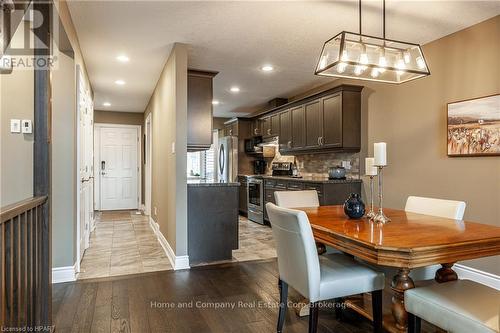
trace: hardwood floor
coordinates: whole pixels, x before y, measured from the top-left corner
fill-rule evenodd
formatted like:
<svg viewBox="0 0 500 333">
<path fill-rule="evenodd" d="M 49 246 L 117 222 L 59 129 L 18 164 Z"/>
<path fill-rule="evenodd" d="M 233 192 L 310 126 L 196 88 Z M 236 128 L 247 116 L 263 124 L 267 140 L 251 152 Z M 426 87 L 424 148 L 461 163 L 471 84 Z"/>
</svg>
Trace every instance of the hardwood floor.
<svg viewBox="0 0 500 333">
<path fill-rule="evenodd" d="M 57 332 L 177 332 L 274 332 L 276 327 L 278 294 L 277 263 L 275 259 L 263 261 L 254 261 L 198 267 L 183 271 L 166 271 L 100 279 L 89 279 L 75 282 L 53 285 L 53 295 L 54 322 Z M 349 311 L 344 311 L 346 315 L 342 323 L 335 319 L 334 308 L 320 310 L 319 332 L 336 332 L 340 333 L 357 332 L 371 332 L 372 327 L 370 322 Z M 285 321 L 285 332 L 307 332 L 308 318 L 298 318 L 290 308 Z M 301 299 L 298 294 L 290 290 L 289 301 L 296 302 Z"/>
</svg>

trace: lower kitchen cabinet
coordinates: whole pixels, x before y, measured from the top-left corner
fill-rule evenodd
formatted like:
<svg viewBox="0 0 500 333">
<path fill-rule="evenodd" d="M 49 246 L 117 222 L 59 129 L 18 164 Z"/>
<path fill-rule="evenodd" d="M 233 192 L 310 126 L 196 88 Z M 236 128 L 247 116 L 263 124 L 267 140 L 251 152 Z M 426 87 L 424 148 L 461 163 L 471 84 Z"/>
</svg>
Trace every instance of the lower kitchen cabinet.
<svg viewBox="0 0 500 333">
<path fill-rule="evenodd" d="M 264 204 L 270 202 L 275 203 L 274 192 L 281 191 L 317 190 L 319 201 L 321 206 L 330 205 L 342 205 L 351 193 L 361 194 L 361 188 L 362 184 L 361 180 L 331 181 L 320 182 L 297 179 L 290 180 L 274 179 L 264 179 L 264 186 L 265 190 L 264 197 Z M 266 209 L 264 215 L 265 220 L 269 221 Z"/>
</svg>

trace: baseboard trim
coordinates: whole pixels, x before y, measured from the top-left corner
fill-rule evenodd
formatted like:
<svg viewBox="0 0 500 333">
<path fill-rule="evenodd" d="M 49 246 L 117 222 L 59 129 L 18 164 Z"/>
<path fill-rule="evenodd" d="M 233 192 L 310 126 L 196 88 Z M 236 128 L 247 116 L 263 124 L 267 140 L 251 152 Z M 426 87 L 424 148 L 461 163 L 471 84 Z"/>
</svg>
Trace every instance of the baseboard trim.
<svg viewBox="0 0 500 333">
<path fill-rule="evenodd" d="M 474 281 L 485 285 L 500 291 L 500 276 L 486 272 L 467 266 L 460 264 L 455 264 L 453 267 L 460 279 L 465 279 Z"/>
<path fill-rule="evenodd" d="M 150 226 L 154 232 L 163 249 L 174 270 L 190 269 L 189 262 L 189 256 L 176 256 L 175 253 L 166 239 L 159 229 L 159 225 L 149 216 L 149 222 Z"/>
<path fill-rule="evenodd" d="M 73 266 L 69 266 L 57 267 L 52 268 L 52 284 L 53 284 L 76 281 L 76 262 Z"/>
</svg>

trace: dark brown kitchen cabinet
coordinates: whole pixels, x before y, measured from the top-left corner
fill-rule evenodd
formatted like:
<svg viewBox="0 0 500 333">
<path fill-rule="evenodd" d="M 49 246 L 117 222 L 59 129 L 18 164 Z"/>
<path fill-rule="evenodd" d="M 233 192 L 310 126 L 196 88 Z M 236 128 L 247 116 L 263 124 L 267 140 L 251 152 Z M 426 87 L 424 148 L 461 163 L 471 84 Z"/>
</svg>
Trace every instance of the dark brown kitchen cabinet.
<svg viewBox="0 0 500 333">
<path fill-rule="evenodd" d="M 188 151 L 196 151 L 209 149 L 212 143 L 213 115 L 212 103 L 213 97 L 213 77 L 218 74 L 216 72 L 193 70 L 188 70 L 188 87 L 187 92 L 188 96 L 187 109 L 188 107 L 187 118 L 187 147 Z"/>
<path fill-rule="evenodd" d="M 305 110 L 304 106 L 299 106 L 290 110 L 291 118 L 291 145 L 293 150 L 303 149 L 305 146 Z"/>
<path fill-rule="evenodd" d="M 309 149 L 314 148 L 318 148 L 320 145 L 320 141 L 322 133 L 322 117 L 320 100 L 314 100 L 304 105 L 305 119 L 305 144 L 304 148 Z"/>
<path fill-rule="evenodd" d="M 340 93 L 334 95 L 322 98 L 321 100 L 322 122 L 322 127 L 321 125 L 322 133 L 320 139 L 320 145 L 325 148 L 336 147 L 342 147 L 343 124 L 342 113 L 342 95 Z"/>
<path fill-rule="evenodd" d="M 280 134 L 280 115 L 278 114 L 272 114 L 270 118 L 270 136 L 279 136 Z"/>
<path fill-rule="evenodd" d="M 269 116 L 260 119 L 261 123 L 262 135 L 263 137 L 267 137 L 271 136 L 271 117 Z"/>
<path fill-rule="evenodd" d="M 256 119 L 252 121 L 251 126 L 251 135 L 254 136 L 258 136 L 262 135 L 262 122 L 260 119 Z"/>
<path fill-rule="evenodd" d="M 290 150 L 292 147 L 292 132 L 291 113 L 290 109 L 280 113 L 279 116 L 280 127 L 279 134 L 279 144 L 280 150 Z"/>
<path fill-rule="evenodd" d="M 225 124 L 224 131 L 224 135 L 227 136 L 237 136 L 239 135 L 238 126 L 238 122 L 236 121 L 234 121 L 228 124 Z"/>
<path fill-rule="evenodd" d="M 243 176 L 238 176 L 238 182 L 240 183 L 239 192 L 239 211 L 241 215 L 247 216 L 248 212 L 248 184 L 247 177 Z"/>
</svg>

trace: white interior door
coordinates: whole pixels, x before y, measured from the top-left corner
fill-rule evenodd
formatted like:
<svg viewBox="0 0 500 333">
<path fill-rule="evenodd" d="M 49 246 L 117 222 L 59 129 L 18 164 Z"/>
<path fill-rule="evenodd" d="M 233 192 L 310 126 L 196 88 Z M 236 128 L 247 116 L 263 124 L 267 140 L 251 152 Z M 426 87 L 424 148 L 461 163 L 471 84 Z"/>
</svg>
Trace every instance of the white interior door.
<svg viewBox="0 0 500 333">
<path fill-rule="evenodd" d="M 138 134 L 138 129 L 134 127 L 101 127 L 100 132 L 100 164 L 99 168 L 100 172 L 100 192 L 101 210 L 138 209 L 139 200 L 138 189 L 138 145 L 139 141 Z"/>
</svg>

